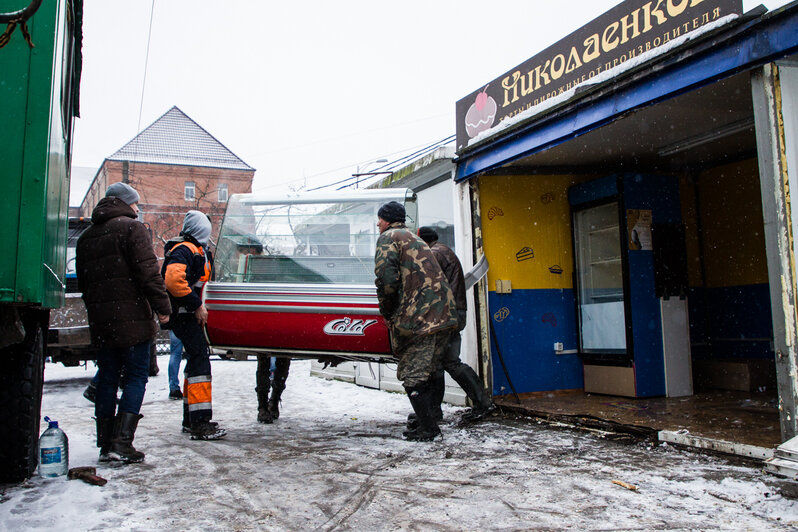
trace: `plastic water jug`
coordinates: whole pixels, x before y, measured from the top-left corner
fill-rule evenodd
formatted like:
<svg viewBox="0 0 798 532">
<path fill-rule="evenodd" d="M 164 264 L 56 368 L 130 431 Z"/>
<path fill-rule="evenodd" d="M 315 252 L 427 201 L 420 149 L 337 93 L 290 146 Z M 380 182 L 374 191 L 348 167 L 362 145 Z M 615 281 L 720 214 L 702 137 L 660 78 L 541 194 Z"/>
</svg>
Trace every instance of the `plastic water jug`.
<svg viewBox="0 0 798 532">
<path fill-rule="evenodd" d="M 43 419 L 48 422 L 49 426 L 42 434 L 39 439 L 39 476 L 44 477 L 54 477 L 66 475 L 68 471 L 68 439 L 63 430 L 59 428 L 58 422 L 47 417 Z"/>
</svg>

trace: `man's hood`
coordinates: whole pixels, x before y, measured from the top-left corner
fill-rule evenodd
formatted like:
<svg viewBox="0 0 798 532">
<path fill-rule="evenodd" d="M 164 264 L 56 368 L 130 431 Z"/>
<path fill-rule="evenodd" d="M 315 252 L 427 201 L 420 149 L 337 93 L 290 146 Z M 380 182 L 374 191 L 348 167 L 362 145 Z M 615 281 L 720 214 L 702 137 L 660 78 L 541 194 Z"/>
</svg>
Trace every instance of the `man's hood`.
<svg viewBox="0 0 798 532">
<path fill-rule="evenodd" d="M 210 221 L 204 213 L 196 210 L 191 210 L 186 214 L 181 234 L 190 236 L 196 240 L 201 246 L 206 247 L 210 238 L 212 226 Z"/>
</svg>

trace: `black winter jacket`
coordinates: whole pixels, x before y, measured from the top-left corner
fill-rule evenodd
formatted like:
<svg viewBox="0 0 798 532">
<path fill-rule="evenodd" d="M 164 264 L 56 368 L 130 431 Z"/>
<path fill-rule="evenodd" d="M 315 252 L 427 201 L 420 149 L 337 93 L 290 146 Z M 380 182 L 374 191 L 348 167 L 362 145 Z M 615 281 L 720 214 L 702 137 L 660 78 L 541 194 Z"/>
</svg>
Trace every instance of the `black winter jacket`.
<svg viewBox="0 0 798 532">
<path fill-rule="evenodd" d="M 462 330 L 465 326 L 465 317 L 467 309 L 467 302 L 463 269 L 461 264 L 455 253 L 450 248 L 439 242 L 435 241 L 430 247 L 436 260 L 440 266 L 453 292 L 458 318 L 458 330 Z"/>
<path fill-rule="evenodd" d="M 145 226 L 136 220 L 136 216 L 132 208 L 118 198 L 102 198 L 92 213 L 92 225 L 78 240 L 76 252 L 76 270 L 79 288 L 87 308 L 89 324 L 93 341 L 99 345 L 113 347 L 129 347 L 153 338 L 157 331 L 153 311 L 162 314 L 169 314 L 171 309 L 165 287 L 157 266 L 157 259 L 152 249 L 151 237 Z"/>
</svg>

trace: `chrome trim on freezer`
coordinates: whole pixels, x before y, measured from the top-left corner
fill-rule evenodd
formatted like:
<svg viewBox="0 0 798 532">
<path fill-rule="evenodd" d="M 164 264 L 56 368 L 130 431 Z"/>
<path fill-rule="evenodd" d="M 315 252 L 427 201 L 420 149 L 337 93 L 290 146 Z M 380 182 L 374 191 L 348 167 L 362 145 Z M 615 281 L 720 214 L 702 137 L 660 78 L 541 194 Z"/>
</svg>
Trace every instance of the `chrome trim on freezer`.
<svg viewBox="0 0 798 532">
<path fill-rule="evenodd" d="M 307 313 L 325 314 L 329 313 L 338 314 L 379 315 L 379 311 L 378 307 L 355 307 L 333 306 L 304 306 L 282 305 L 258 305 L 214 303 L 205 303 L 207 310 L 232 311 L 261 312 Z"/>
<path fill-rule="evenodd" d="M 329 295 L 318 295 L 314 296 L 308 295 L 286 294 L 263 294 L 253 293 L 243 294 L 227 292 L 211 292 L 206 299 L 220 302 L 225 301 L 232 301 L 244 303 L 256 302 L 273 303 L 286 302 L 284 303 L 346 304 L 353 305 L 357 304 L 364 305 L 378 305 L 377 297 L 359 296 Z"/>
<path fill-rule="evenodd" d="M 272 193 L 260 193 L 238 194 L 233 196 L 243 205 L 281 205 L 304 204 L 324 204 L 329 203 L 334 204 L 356 202 L 386 202 L 392 200 L 402 201 L 415 199 L 416 195 L 413 190 L 405 188 L 386 188 L 382 189 L 364 189 L 335 191 L 335 193 L 325 192 L 309 192 L 293 193 L 282 195 L 276 195 Z"/>
<path fill-rule="evenodd" d="M 289 356 L 293 358 L 305 358 L 314 359 L 320 357 L 328 356 L 353 361 L 372 361 L 388 363 L 395 363 L 397 360 L 393 354 L 371 353 L 352 353 L 335 351 L 317 350 L 303 350 L 279 348 L 264 348 L 248 347 L 244 348 L 235 346 L 211 345 L 214 349 L 255 355 L 262 353 L 273 354 L 279 356 Z"/>
<path fill-rule="evenodd" d="M 354 284 L 350 285 L 340 284 L 305 284 L 283 283 L 254 283 L 232 282 L 221 282 L 211 281 L 206 284 L 205 292 L 228 292 L 261 294 L 265 293 L 276 294 L 310 294 L 333 295 L 371 296 L 376 297 L 376 286 L 368 284 Z"/>
<path fill-rule="evenodd" d="M 271 283 L 218 283 L 212 282 L 207 284 L 203 294 L 203 301 L 209 310 L 216 310 L 265 312 L 316 313 L 342 312 L 375 315 L 379 314 L 376 288 L 369 285 L 286 285 Z"/>
</svg>

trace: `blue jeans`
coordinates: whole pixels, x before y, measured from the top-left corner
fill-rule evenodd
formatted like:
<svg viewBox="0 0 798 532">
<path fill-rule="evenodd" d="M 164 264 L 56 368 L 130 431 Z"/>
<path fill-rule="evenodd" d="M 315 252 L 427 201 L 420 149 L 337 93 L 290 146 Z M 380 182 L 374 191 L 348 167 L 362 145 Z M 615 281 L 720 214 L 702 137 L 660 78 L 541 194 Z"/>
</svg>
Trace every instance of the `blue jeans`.
<svg viewBox="0 0 798 532">
<path fill-rule="evenodd" d="M 168 367 L 168 378 L 170 391 L 175 390 L 180 390 L 180 384 L 178 375 L 183 353 L 183 343 L 170 329 L 169 333 L 170 337 L 170 359 Z"/>
<path fill-rule="evenodd" d="M 95 416 L 99 419 L 115 417 L 116 412 L 116 397 L 122 367 L 124 366 L 126 375 L 124 388 L 118 403 L 118 411 L 138 414 L 142 404 L 149 372 L 150 352 L 151 341 L 147 340 L 128 348 L 120 348 L 104 347 L 99 350 L 97 362 L 99 367 L 96 399 L 95 404 Z"/>
</svg>

